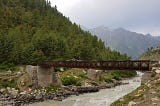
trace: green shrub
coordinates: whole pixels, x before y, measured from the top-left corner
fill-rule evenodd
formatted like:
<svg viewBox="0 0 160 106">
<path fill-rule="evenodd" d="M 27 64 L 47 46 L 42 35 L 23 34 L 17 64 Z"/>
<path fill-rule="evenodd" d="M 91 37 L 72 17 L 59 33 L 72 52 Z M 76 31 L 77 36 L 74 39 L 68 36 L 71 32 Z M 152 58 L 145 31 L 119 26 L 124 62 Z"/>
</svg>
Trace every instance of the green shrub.
<svg viewBox="0 0 160 106">
<path fill-rule="evenodd" d="M 94 81 L 93 82 L 92 80 L 91 85 L 98 86 L 98 83 Z"/>
<path fill-rule="evenodd" d="M 14 71 L 17 70 L 17 67 L 16 67 L 11 64 L 9 64 L 5 65 L 7 64 L 3 65 L 5 64 L 0 64 L 0 73 L 5 73 L 9 71 L 10 69 L 10 71 Z"/>
<path fill-rule="evenodd" d="M 53 93 L 57 91 L 58 89 L 58 87 L 52 84 L 51 86 L 50 84 L 50 86 L 46 88 L 46 92 L 49 93 Z"/>
<path fill-rule="evenodd" d="M 110 74 L 112 75 L 114 79 L 118 79 L 119 81 L 119 78 L 126 78 L 133 77 L 137 75 L 136 71 L 132 70 L 134 71 L 122 70 L 120 71 L 114 71 Z"/>
<path fill-rule="evenodd" d="M 77 78 L 73 76 L 69 76 L 62 78 L 62 84 L 66 86 L 68 85 L 72 85 L 79 86 L 82 84 L 79 82 L 79 78 Z"/>
<path fill-rule="evenodd" d="M 54 68 L 55 72 L 61 72 L 61 69 L 59 68 Z"/>
<path fill-rule="evenodd" d="M 151 75 L 151 77 L 155 77 L 156 73 L 157 72 L 152 72 Z"/>
<path fill-rule="evenodd" d="M 110 78 L 104 78 L 104 81 L 108 83 L 113 83 L 113 80 Z"/>
<path fill-rule="evenodd" d="M 7 88 L 5 87 L 17 88 L 17 86 L 16 79 L 11 79 L 10 81 L 7 79 L 3 79 L 5 80 L 0 80 L 0 88 Z"/>
<path fill-rule="evenodd" d="M 80 74 L 79 77 L 86 79 L 88 78 L 87 75 L 88 74 Z"/>
<path fill-rule="evenodd" d="M 118 80 L 122 79 L 121 78 L 121 76 L 119 75 L 115 75 L 117 74 L 113 75 L 113 79 Z"/>
<path fill-rule="evenodd" d="M 78 81 L 76 84 L 76 86 L 81 86 L 82 84 L 82 83 Z"/>
</svg>

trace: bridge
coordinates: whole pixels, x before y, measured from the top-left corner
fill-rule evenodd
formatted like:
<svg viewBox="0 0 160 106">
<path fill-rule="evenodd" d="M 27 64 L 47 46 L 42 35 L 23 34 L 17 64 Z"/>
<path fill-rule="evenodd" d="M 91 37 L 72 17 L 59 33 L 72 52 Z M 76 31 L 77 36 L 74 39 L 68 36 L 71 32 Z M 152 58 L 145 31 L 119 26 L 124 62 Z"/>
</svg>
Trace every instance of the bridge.
<svg viewBox="0 0 160 106">
<path fill-rule="evenodd" d="M 47 68 L 54 67 L 58 67 L 75 68 L 91 68 L 95 69 L 112 70 L 136 70 L 147 71 L 151 70 L 152 66 L 151 68 L 151 63 L 155 62 L 157 61 L 143 60 L 126 60 L 122 61 L 47 61 L 38 63 L 39 66 L 46 68 L 49 67 Z"/>
<path fill-rule="evenodd" d="M 25 67 L 26 72 L 28 73 L 34 85 L 45 87 L 50 85 L 51 84 L 61 85 L 60 82 L 58 74 L 55 72 L 55 68 L 57 67 L 74 68 L 79 68 L 92 69 L 109 70 L 133 70 L 146 71 L 150 71 L 152 69 L 152 65 L 153 63 L 157 63 L 158 61 L 140 60 L 126 60 L 122 61 L 46 61 L 37 63 L 35 66 L 31 66 L 31 65 Z"/>
</svg>

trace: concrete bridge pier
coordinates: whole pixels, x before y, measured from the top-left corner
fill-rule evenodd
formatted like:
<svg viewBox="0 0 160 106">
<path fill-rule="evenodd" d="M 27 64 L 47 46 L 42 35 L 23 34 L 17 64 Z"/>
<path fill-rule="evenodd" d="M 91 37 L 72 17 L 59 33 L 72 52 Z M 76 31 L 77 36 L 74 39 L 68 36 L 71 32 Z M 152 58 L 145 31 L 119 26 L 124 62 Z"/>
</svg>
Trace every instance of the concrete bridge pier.
<svg viewBox="0 0 160 106">
<path fill-rule="evenodd" d="M 45 87 L 49 86 L 50 85 L 61 86 L 62 85 L 58 74 L 56 73 L 54 67 L 46 67 L 48 68 L 45 67 L 37 66 L 37 74 L 38 82 L 38 86 Z"/>
<path fill-rule="evenodd" d="M 28 65 L 24 67 L 23 66 L 21 70 L 23 70 L 28 73 L 29 77 L 30 81 L 31 80 L 33 87 L 33 88 L 37 88 L 38 86 L 43 87 L 47 87 L 51 85 L 54 85 L 60 87 L 62 84 L 59 76 L 57 72 L 56 74 L 54 67 L 46 67 L 36 66 Z"/>
</svg>

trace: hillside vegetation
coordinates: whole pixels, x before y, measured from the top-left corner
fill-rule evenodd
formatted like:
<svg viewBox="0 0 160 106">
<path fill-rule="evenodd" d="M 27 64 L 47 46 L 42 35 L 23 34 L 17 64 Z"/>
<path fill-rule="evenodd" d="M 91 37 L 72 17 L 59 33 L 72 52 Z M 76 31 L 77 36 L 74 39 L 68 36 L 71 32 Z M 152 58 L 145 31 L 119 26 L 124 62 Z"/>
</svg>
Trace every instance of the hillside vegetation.
<svg viewBox="0 0 160 106">
<path fill-rule="evenodd" d="M 114 60 L 121 59 L 119 60 L 128 59 L 127 55 L 123 55 L 118 52 L 109 50 L 111 48 L 106 48 L 103 42 L 95 36 L 91 36 L 91 34 L 82 30 L 79 26 L 72 22 L 62 14 L 57 11 L 57 7 L 51 7 L 50 2 L 43 0 L 0 0 L 0 15 L 1 13 L 0 20 L 0 64 L 4 63 L 17 64 L 31 64 L 39 61 L 48 60 L 68 60 L 72 59 L 91 60 Z"/>
<path fill-rule="evenodd" d="M 152 48 L 148 49 L 148 51 L 142 54 L 139 58 L 139 59 L 144 60 L 154 60 L 159 61 L 160 59 L 160 47 L 156 47 L 158 48 Z"/>
</svg>

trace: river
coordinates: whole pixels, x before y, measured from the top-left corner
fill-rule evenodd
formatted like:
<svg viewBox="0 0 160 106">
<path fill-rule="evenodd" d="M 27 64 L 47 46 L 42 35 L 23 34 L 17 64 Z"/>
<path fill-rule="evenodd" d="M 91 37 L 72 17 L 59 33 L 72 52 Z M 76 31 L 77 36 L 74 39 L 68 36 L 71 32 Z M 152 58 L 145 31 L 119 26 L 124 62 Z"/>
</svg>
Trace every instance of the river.
<svg viewBox="0 0 160 106">
<path fill-rule="evenodd" d="M 98 92 L 94 93 L 80 94 L 82 95 L 76 96 L 71 96 L 66 99 L 65 99 L 61 101 L 47 101 L 39 103 L 31 104 L 28 106 L 108 106 L 112 103 L 118 99 L 131 92 L 141 85 L 141 78 L 143 74 L 144 73 L 138 72 L 136 73 L 138 73 L 137 77 L 132 78 L 127 80 L 123 80 L 124 83 L 129 82 L 129 84 L 117 86 L 113 88 L 107 89 L 103 89 Z"/>
</svg>

